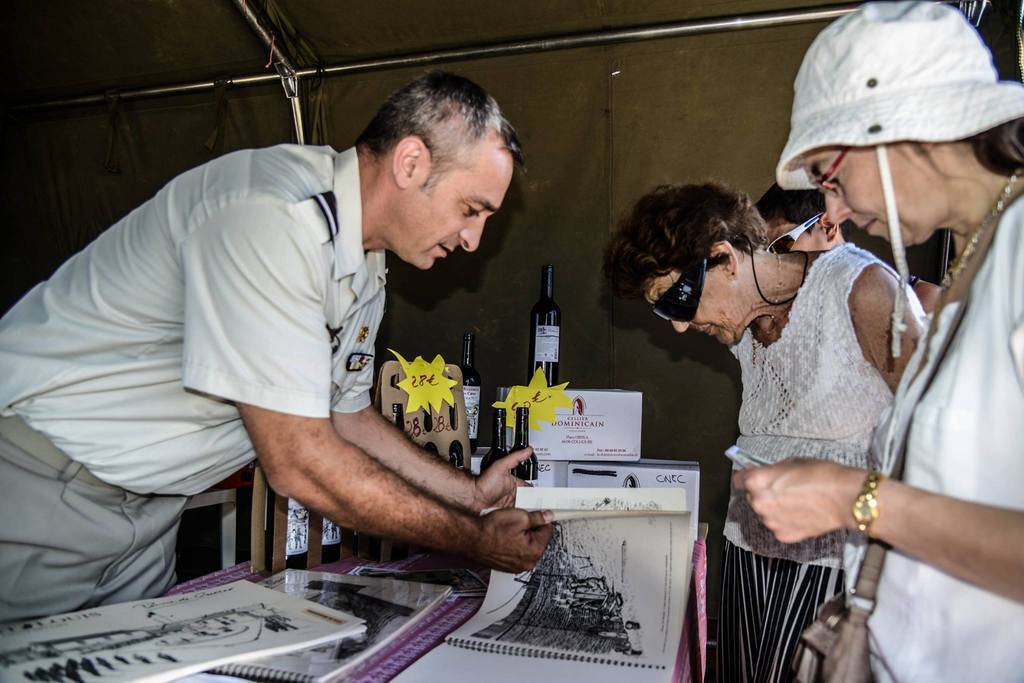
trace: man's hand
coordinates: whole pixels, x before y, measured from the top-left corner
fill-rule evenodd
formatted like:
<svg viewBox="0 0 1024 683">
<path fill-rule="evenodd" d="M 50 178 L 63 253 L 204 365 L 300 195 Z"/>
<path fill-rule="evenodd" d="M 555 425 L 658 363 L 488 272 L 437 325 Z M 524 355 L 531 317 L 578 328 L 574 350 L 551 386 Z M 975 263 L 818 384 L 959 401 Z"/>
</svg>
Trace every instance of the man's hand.
<svg viewBox="0 0 1024 683">
<path fill-rule="evenodd" d="M 478 559 L 491 568 L 514 573 L 532 569 L 543 554 L 554 531 L 550 524 L 554 514 L 550 511 L 527 511 L 519 509 L 495 510 L 481 518 L 481 532 L 475 554 Z M 505 460 L 498 461 L 493 467 Z"/>
<path fill-rule="evenodd" d="M 476 492 L 475 496 L 478 512 L 489 508 L 502 508 L 514 506 L 517 487 L 527 485 L 523 481 L 510 474 L 512 470 L 532 454 L 532 448 L 526 448 L 512 453 L 496 461 L 482 474 L 475 481 Z"/>
<path fill-rule="evenodd" d="M 738 489 L 745 490 L 751 507 L 768 529 L 783 543 L 793 543 L 837 529 L 853 526 L 852 507 L 866 473 L 861 470 L 823 461 L 800 459 L 791 459 L 774 465 L 744 469 L 734 474 L 733 481 Z"/>
</svg>

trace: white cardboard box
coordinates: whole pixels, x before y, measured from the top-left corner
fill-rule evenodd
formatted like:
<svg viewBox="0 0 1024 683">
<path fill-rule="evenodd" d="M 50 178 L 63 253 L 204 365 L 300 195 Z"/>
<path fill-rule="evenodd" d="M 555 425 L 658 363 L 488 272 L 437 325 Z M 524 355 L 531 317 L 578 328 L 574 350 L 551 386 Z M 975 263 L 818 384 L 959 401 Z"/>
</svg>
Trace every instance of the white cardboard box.
<svg viewBox="0 0 1024 683">
<path fill-rule="evenodd" d="M 541 487 L 567 487 L 567 469 L 568 463 L 564 461 L 551 461 L 538 459 L 539 472 L 539 476 L 536 484 Z M 471 472 L 474 474 L 479 474 L 480 463 L 483 455 L 487 449 L 482 449 L 478 448 L 475 455 L 471 457 Z"/>
<path fill-rule="evenodd" d="M 619 463 L 584 461 L 568 462 L 567 480 L 569 488 L 603 488 L 619 486 L 629 488 L 656 488 L 679 487 L 685 490 L 693 528 L 696 535 L 699 512 L 700 478 L 699 463 L 691 461 L 641 459 L 635 462 Z"/>
<path fill-rule="evenodd" d="M 607 389 L 576 389 L 569 387 L 566 392 L 572 402 L 572 408 L 561 408 L 556 411 L 556 422 L 545 424 L 541 430 L 530 430 L 530 443 L 540 460 L 634 461 L 640 459 L 641 435 L 642 392 Z"/>
</svg>

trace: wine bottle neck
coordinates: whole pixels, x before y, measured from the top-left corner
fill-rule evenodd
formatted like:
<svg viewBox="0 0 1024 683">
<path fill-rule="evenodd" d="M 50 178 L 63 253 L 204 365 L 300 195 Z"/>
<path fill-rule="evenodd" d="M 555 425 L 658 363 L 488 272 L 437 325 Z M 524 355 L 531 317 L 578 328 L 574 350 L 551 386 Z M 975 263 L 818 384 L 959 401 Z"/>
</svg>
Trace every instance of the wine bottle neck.
<svg viewBox="0 0 1024 683">
<path fill-rule="evenodd" d="M 493 426 L 493 448 L 500 450 L 507 450 L 507 445 L 505 423 L 505 413 L 496 411 Z"/>
<path fill-rule="evenodd" d="M 473 366 L 474 362 L 474 340 L 473 335 L 467 334 L 464 338 L 462 350 L 462 366 Z"/>
<path fill-rule="evenodd" d="M 529 447 L 529 421 L 528 412 L 524 411 L 518 411 L 517 416 L 513 450 Z"/>
<path fill-rule="evenodd" d="M 544 266 L 541 273 L 540 290 L 540 295 L 542 299 L 553 299 L 554 275 L 554 271 L 552 266 Z"/>
</svg>

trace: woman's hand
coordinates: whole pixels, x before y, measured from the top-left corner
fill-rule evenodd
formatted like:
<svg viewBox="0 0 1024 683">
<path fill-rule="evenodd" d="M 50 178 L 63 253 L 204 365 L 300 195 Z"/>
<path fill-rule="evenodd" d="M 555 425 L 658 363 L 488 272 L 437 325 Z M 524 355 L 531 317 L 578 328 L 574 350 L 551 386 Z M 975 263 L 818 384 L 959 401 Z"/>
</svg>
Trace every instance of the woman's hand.
<svg viewBox="0 0 1024 683">
<path fill-rule="evenodd" d="M 793 543 L 840 528 L 853 527 L 852 507 L 868 472 L 828 462 L 795 458 L 774 465 L 750 468 L 734 473 L 733 480 L 737 489 L 745 490 L 751 507 L 780 542 Z"/>
</svg>

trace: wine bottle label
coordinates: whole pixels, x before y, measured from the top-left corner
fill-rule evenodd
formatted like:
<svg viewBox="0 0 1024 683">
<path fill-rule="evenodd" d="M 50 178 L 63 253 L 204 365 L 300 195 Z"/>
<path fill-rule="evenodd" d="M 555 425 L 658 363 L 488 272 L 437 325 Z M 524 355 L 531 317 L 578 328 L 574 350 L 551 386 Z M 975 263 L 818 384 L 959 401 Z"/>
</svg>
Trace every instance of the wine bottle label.
<svg viewBox="0 0 1024 683">
<path fill-rule="evenodd" d="M 322 534 L 322 546 L 336 545 L 340 543 L 341 537 L 341 531 L 339 527 L 331 521 L 325 518 L 323 519 Z"/>
<path fill-rule="evenodd" d="M 286 546 L 286 556 L 301 554 L 308 551 L 308 510 L 297 501 L 289 498 Z"/>
<path fill-rule="evenodd" d="M 464 386 L 463 391 L 466 413 L 468 436 L 471 439 L 476 439 L 478 434 L 478 426 L 480 395 L 480 386 Z"/>
<path fill-rule="evenodd" d="M 536 329 L 534 362 L 559 362 L 559 343 L 560 327 L 556 325 L 538 325 Z"/>
</svg>

